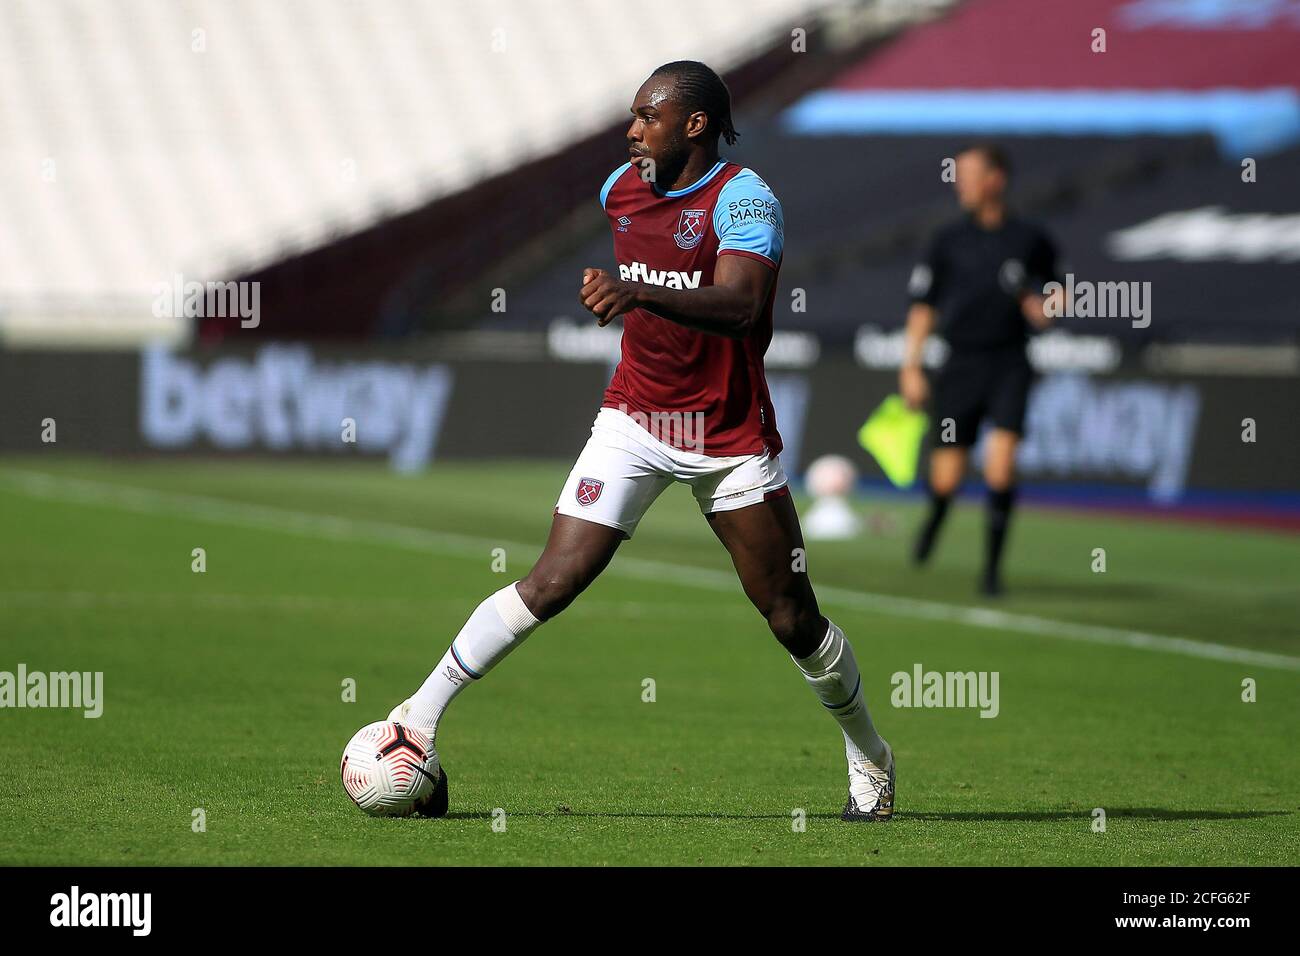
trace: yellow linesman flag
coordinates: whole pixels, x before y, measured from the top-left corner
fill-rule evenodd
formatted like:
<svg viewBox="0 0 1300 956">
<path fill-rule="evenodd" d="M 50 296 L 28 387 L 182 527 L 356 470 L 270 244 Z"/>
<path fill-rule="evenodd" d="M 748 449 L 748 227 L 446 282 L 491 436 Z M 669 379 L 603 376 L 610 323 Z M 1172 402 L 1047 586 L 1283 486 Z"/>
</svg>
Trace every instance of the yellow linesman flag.
<svg viewBox="0 0 1300 956">
<path fill-rule="evenodd" d="M 916 479 L 921 446 L 928 424 L 927 416 L 922 412 L 909 409 L 900 394 L 891 394 L 871 414 L 858 432 L 858 441 L 863 448 L 873 456 L 891 482 L 898 487 L 910 486 Z"/>
</svg>

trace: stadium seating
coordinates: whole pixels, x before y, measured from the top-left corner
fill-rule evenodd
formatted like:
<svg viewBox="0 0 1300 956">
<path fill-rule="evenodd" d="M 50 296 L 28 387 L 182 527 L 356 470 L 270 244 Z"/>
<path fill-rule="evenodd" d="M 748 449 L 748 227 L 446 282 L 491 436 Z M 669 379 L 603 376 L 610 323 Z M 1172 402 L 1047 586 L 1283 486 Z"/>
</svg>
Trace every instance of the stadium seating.
<svg viewBox="0 0 1300 956">
<path fill-rule="evenodd" d="M 390 0 L 362 3 L 237 0 L 87 2 L 83 0 L 12 0 L 0 11 L 0 274 L 0 341 L 185 339 L 189 322 L 150 315 L 151 289 L 178 272 L 199 282 L 240 276 L 415 208 L 555 150 L 620 118 L 630 87 L 658 62 L 703 51 L 723 69 L 741 61 L 827 0 L 748 0 L 740 31 L 731 5 L 665 0 L 651 17 L 637 17 L 634 54 L 628 49 L 625 8 L 592 0 L 560 5 L 504 0 L 467 4 Z"/>
</svg>

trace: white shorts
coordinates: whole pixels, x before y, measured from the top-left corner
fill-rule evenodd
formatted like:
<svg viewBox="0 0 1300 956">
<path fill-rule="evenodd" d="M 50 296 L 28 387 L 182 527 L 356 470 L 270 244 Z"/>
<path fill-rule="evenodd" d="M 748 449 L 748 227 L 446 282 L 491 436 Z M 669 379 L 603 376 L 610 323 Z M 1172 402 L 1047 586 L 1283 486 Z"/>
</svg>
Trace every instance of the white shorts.
<svg viewBox="0 0 1300 956">
<path fill-rule="evenodd" d="M 626 414 L 613 408 L 601 408 L 594 422 L 591 436 L 574 465 L 556 504 L 555 512 L 616 528 L 631 536 L 644 513 L 670 483 L 680 481 L 690 485 L 704 515 L 743 508 L 763 501 L 766 495 L 784 488 L 788 482 L 778 458 L 765 453 L 728 457 L 713 457 L 679 449 L 660 440 Z"/>
</svg>

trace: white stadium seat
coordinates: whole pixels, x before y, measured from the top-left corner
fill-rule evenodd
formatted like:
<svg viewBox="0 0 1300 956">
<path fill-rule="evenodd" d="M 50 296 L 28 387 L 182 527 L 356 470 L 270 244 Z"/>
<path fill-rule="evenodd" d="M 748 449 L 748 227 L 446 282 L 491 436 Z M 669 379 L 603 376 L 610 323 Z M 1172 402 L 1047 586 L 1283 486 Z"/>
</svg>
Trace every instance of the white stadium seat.
<svg viewBox="0 0 1300 956">
<path fill-rule="evenodd" d="M 477 0 L 465 3 L 420 0 L 10 0 L 0 9 L 0 254 L 0 344 L 133 344 L 159 337 L 183 343 L 191 333 L 188 319 L 158 319 L 149 311 L 155 288 L 179 272 L 188 281 L 221 281 L 426 203 L 557 149 L 621 118 L 634 85 L 660 62 L 695 57 L 726 71 L 766 47 L 830 0 L 662 0 L 651 17 L 634 5 L 594 0 Z"/>
</svg>

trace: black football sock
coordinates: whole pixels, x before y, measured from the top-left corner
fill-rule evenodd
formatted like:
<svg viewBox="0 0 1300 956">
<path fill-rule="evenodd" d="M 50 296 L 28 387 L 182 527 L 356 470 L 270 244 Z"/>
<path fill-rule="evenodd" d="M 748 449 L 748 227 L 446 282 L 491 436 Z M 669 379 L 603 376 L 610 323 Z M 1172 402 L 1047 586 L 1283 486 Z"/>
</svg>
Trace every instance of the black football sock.
<svg viewBox="0 0 1300 956">
<path fill-rule="evenodd" d="M 987 506 L 986 548 L 982 590 L 987 594 L 997 594 L 1001 592 L 1000 563 L 1007 532 L 1015 500 L 1016 490 L 1014 486 L 1003 490 L 989 490 Z"/>
<path fill-rule="evenodd" d="M 914 563 L 923 565 L 928 559 L 932 550 L 939 530 L 947 514 L 951 499 L 951 495 L 938 495 L 931 488 L 929 502 L 929 512 L 916 541 L 914 553 Z"/>
</svg>

